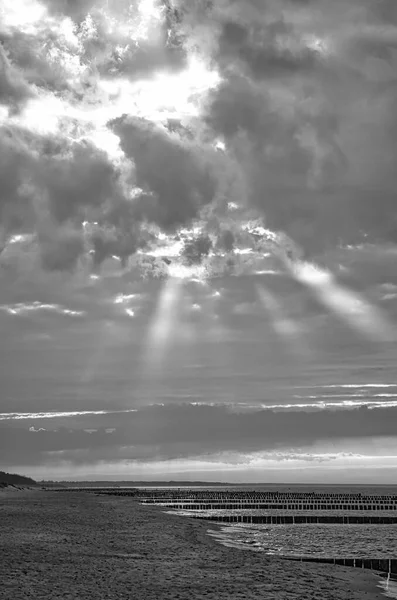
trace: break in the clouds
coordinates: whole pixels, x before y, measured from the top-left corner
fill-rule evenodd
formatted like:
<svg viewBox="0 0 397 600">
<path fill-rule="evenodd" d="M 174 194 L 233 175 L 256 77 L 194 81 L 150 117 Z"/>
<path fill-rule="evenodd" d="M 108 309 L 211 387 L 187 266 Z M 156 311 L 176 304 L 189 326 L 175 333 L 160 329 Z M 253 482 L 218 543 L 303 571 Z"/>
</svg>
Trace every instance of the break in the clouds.
<svg viewBox="0 0 397 600">
<path fill-rule="evenodd" d="M 356 443 L 360 432 L 368 440 L 393 435 L 385 418 L 395 407 L 392 385 L 397 341 L 397 214 L 395 208 L 397 127 L 396 106 L 397 14 L 394 0 L 297 1 L 237 0 L 3 0 L 0 9 L 0 358 L 2 431 L 14 431 L 15 421 L 37 423 L 19 431 L 17 445 L 5 434 L 2 450 L 10 464 L 69 463 L 89 464 L 93 473 L 99 465 L 134 460 L 160 469 L 171 460 L 193 461 L 204 453 L 227 453 L 272 452 L 280 444 L 299 444 L 320 463 L 334 450 L 313 447 L 315 438 L 351 439 L 353 446 L 338 446 L 338 460 L 365 455 Z M 153 408 L 149 440 L 136 442 L 136 454 L 130 452 L 134 432 L 144 406 L 173 402 L 198 402 L 188 409 L 201 419 L 197 434 L 181 407 L 164 426 L 164 412 Z M 56 419 L 70 423 L 59 435 L 42 423 Z M 108 419 L 105 434 L 95 419 Z M 302 418 L 299 434 L 289 424 Z"/>
</svg>

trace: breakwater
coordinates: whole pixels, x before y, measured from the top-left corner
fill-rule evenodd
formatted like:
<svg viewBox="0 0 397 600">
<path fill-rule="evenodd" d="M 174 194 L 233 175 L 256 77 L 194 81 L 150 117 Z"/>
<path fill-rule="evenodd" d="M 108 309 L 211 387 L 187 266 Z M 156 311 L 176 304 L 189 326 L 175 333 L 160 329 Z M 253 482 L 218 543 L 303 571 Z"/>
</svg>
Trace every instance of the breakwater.
<svg viewBox="0 0 397 600">
<path fill-rule="evenodd" d="M 251 490 L 246 491 L 174 489 L 175 490 L 124 488 L 80 488 L 80 491 L 102 494 L 133 497 L 142 504 L 155 505 L 174 510 L 192 511 L 191 517 L 227 523 L 278 524 L 388 524 L 397 524 L 397 495 L 391 495 L 333 494 L 328 494 L 312 492 L 300 493 L 267 492 Z M 215 511 L 228 511 L 228 514 L 197 514 L 197 511 Z M 255 514 L 255 511 L 266 511 L 268 514 Z M 58 491 L 68 491 L 64 488 Z M 236 514 L 243 512 L 247 514 Z"/>
<path fill-rule="evenodd" d="M 266 524 L 270 524 L 274 525 L 278 524 L 282 525 L 287 524 L 384 524 L 397 524 L 397 516 L 353 515 L 324 515 L 320 514 L 312 515 L 303 515 L 283 514 L 273 515 L 269 514 L 265 515 L 243 515 L 239 514 L 217 515 L 199 514 L 193 513 L 186 515 L 193 518 L 226 523 Z"/>
<path fill-rule="evenodd" d="M 188 493 L 184 490 L 147 490 L 111 488 L 101 489 L 90 489 L 83 490 L 98 493 L 134 497 L 144 504 L 158 504 L 172 508 L 187 510 L 210 510 L 215 509 L 232 510 L 245 508 L 260 509 L 308 510 L 383 511 L 397 511 L 397 496 L 349 494 L 286 493 L 268 492 L 219 492 L 192 490 Z"/>
<path fill-rule="evenodd" d="M 368 569 L 388 574 L 388 575 L 397 577 L 397 559 L 372 559 L 350 558 L 333 558 L 311 557 L 289 557 L 285 559 L 303 562 L 311 562 L 328 564 L 332 564 L 350 567 Z"/>
<path fill-rule="evenodd" d="M 334 510 L 357 511 L 397 511 L 397 504 L 356 503 L 344 504 L 328 502 L 319 503 L 315 502 L 310 503 L 306 501 L 292 503 L 282 502 L 272 502 L 262 503 L 247 501 L 240 501 L 239 503 L 217 502 L 205 503 L 173 501 L 175 502 L 156 502 L 141 500 L 145 504 L 157 504 L 166 507 L 184 510 L 212 510 L 216 509 L 227 510 L 239 510 L 244 509 L 267 510 L 275 509 L 294 510 Z"/>
</svg>

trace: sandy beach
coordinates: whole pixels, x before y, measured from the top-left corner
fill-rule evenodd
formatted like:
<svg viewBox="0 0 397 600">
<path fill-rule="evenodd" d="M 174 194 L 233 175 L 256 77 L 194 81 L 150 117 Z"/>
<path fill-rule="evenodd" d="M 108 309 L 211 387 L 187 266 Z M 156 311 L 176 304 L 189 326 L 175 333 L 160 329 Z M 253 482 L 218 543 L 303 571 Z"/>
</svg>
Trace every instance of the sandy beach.
<svg viewBox="0 0 397 600">
<path fill-rule="evenodd" d="M 225 547 L 206 534 L 207 529 L 216 529 L 213 524 L 162 513 L 159 508 L 139 505 L 132 499 L 73 492 L 58 492 L 37 490 L 13 491 L 0 491 L 0 598 L 6 600 L 48 599 L 117 600 L 187 600 L 195 599 L 218 600 L 378 600 L 383 599 L 375 573 L 332 565 L 297 563 L 266 556 L 262 553 Z"/>
</svg>

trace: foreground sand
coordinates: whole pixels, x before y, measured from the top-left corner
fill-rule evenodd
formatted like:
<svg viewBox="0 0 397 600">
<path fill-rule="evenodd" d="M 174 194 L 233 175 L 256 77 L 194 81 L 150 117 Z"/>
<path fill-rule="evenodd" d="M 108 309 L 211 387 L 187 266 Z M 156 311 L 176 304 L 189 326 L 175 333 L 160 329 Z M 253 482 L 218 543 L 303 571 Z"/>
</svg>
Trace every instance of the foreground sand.
<svg viewBox="0 0 397 600">
<path fill-rule="evenodd" d="M 8 600 L 47 599 L 116 600 L 120 599 L 141 600 L 249 600 L 253 599 L 270 600 L 378 600 L 382 597 L 374 573 L 331 565 L 304 564 L 266 557 L 261 553 L 224 547 L 205 534 L 208 528 L 214 529 L 213 524 L 162 513 L 159 508 L 138 505 L 133 499 L 72 492 L 26 491 L 0 494 L 0 598 Z"/>
</svg>

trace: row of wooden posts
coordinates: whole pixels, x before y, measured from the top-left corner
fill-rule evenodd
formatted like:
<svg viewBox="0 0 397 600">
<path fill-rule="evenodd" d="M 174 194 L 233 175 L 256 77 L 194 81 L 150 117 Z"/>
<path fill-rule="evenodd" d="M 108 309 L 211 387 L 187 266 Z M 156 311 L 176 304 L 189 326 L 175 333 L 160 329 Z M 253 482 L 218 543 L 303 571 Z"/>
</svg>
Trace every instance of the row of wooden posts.
<svg viewBox="0 0 397 600">
<path fill-rule="evenodd" d="M 225 503 L 198 504 L 190 503 L 181 503 L 154 503 L 163 507 L 181 510 L 292 510 L 296 511 L 303 510 L 322 510 L 366 511 L 397 511 L 397 505 L 358 504 L 328 504 L 324 503 L 320 504 L 315 503 L 309 504 L 262 503 L 258 504 L 250 503 L 235 503 L 231 504 Z"/>
<path fill-rule="evenodd" d="M 397 504 L 397 495 L 376 495 L 320 493 L 311 492 L 293 493 L 275 492 L 241 491 L 237 492 L 229 491 L 191 490 L 171 489 L 164 490 L 158 489 L 154 490 L 133 488 L 108 487 L 104 488 L 73 488 L 73 491 L 117 494 L 137 497 L 146 502 L 173 501 L 177 500 L 194 502 L 206 500 L 213 502 L 219 501 L 226 502 L 233 502 L 242 500 L 256 502 L 273 500 L 279 502 L 299 501 L 320 503 L 326 501 L 330 503 L 347 504 L 353 503 L 374 504 Z M 58 488 L 57 491 L 71 491 L 71 488 Z"/>
<path fill-rule="evenodd" d="M 391 575 L 397 575 L 397 559 L 372 559 L 350 558 L 333 558 L 311 557 L 288 557 L 288 560 L 293 560 L 303 562 L 311 562 L 333 564 L 359 568 L 369 569 L 390 574 Z"/>
<path fill-rule="evenodd" d="M 393 524 L 397 524 L 397 516 L 380 516 L 358 515 L 297 515 L 243 515 L 239 514 L 219 515 L 202 515 L 192 514 L 191 517 L 193 518 L 219 522 L 232 523 L 272 524 L 272 525 L 295 524 Z"/>
</svg>

